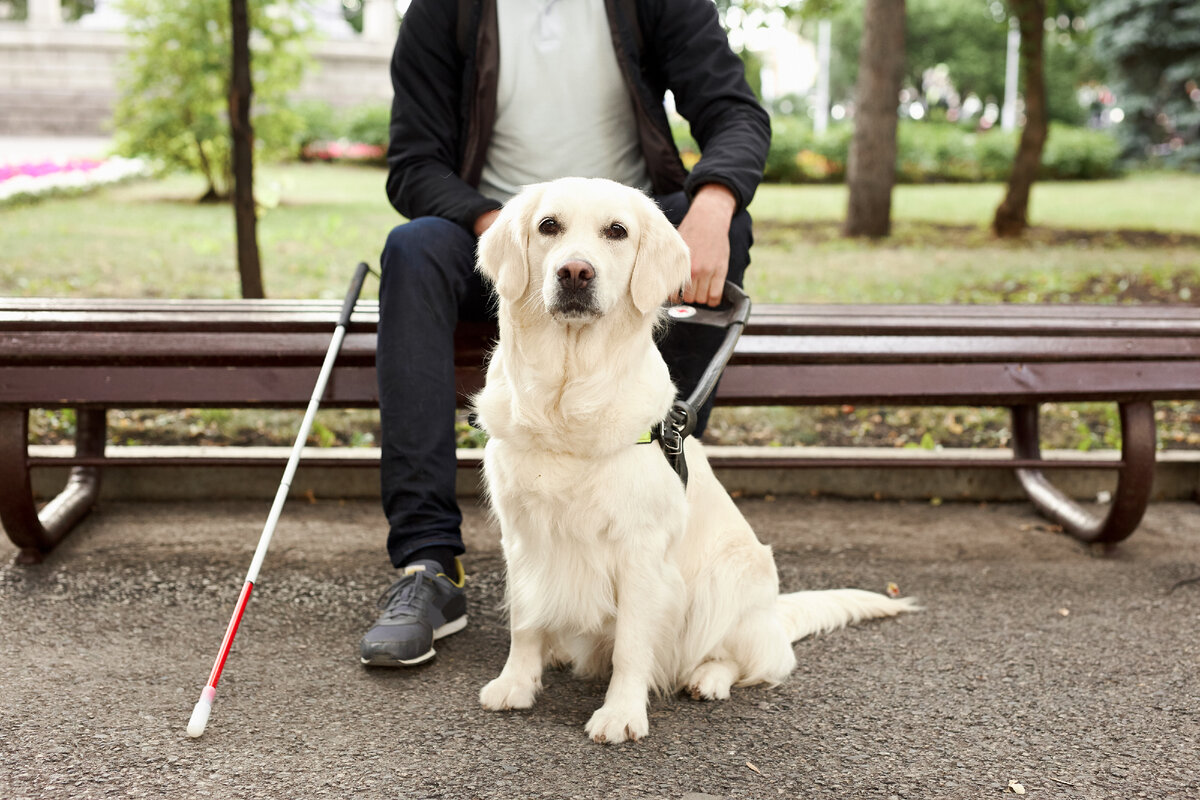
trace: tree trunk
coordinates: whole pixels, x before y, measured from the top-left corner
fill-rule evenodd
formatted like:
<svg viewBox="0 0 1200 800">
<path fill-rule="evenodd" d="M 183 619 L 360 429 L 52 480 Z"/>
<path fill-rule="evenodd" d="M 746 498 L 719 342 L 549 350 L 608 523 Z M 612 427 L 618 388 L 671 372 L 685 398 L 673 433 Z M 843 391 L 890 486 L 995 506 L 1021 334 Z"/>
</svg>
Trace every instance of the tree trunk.
<svg viewBox="0 0 1200 800">
<path fill-rule="evenodd" d="M 844 232 L 846 236 L 886 237 L 890 232 L 891 193 L 895 180 L 897 146 L 896 142 L 899 96 L 905 60 L 905 0 L 866 0 L 856 93 L 856 121 L 847 167 L 849 203 Z"/>
<path fill-rule="evenodd" d="M 232 142 L 233 188 L 238 263 L 243 298 L 263 298 L 264 292 L 256 229 L 256 209 L 253 191 L 253 131 L 250 115 L 252 88 L 250 69 L 249 32 L 247 0 L 231 0 L 232 30 L 232 69 L 229 98 L 229 112 Z"/>
<path fill-rule="evenodd" d="M 1010 0 L 1010 8 L 1016 13 L 1021 36 L 1020 53 L 1022 74 L 1025 86 L 1025 121 L 1007 188 L 1006 196 L 996 211 L 993 222 L 993 232 L 1000 237 L 1020 237 L 1028 225 L 1028 207 L 1031 188 L 1037 176 L 1048 131 L 1048 124 L 1044 77 L 1044 20 L 1046 16 L 1046 0 Z"/>
</svg>

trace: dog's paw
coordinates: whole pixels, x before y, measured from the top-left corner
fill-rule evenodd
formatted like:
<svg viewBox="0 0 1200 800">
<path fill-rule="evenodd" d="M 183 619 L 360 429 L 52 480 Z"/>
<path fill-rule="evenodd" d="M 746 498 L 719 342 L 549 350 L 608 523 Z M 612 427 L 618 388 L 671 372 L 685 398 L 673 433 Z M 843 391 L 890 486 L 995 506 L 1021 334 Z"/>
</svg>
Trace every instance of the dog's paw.
<svg viewBox="0 0 1200 800">
<path fill-rule="evenodd" d="M 692 673 L 687 683 L 687 691 L 693 700 L 723 700 L 729 698 L 732 685 L 737 676 L 727 663 L 716 661 L 708 661 L 697 667 Z"/>
<path fill-rule="evenodd" d="M 611 708 L 606 704 L 594 713 L 585 727 L 586 734 L 595 742 L 614 744 L 629 740 L 636 741 L 648 735 L 649 730 L 647 713 L 644 707 L 630 710 Z"/>
<path fill-rule="evenodd" d="M 502 675 L 484 686 L 480 693 L 480 703 L 486 709 L 496 711 L 518 709 L 527 709 L 533 706 L 536 695 L 541 688 L 540 679 L 532 680 L 512 679 Z"/>
</svg>

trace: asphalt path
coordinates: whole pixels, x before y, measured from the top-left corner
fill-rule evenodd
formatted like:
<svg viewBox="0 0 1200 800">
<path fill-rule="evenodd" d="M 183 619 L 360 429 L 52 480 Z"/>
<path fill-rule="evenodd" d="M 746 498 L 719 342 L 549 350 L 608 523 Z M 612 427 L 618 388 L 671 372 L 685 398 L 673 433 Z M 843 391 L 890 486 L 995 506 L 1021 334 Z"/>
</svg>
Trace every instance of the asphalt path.
<svg viewBox="0 0 1200 800">
<path fill-rule="evenodd" d="M 316 500 L 287 506 L 219 688 L 207 733 L 196 741 L 185 736 L 186 722 L 208 673 L 268 509 L 268 503 L 105 503 L 44 565 L 17 567 L 6 539 L 0 550 L 0 798 L 690 798 L 974 798 L 1016 793 L 1053 798 L 1200 797 L 1200 507 L 1183 503 L 1154 505 L 1140 531 L 1112 553 L 1098 552 L 1051 531 L 1024 504 L 906 504 L 798 499 L 740 501 L 762 539 L 774 545 L 784 590 L 849 586 L 881 590 L 891 581 L 925 605 L 922 613 L 870 623 L 797 643 L 799 668 L 784 686 L 737 689 L 730 701 L 707 703 L 672 696 L 652 701 L 650 737 L 640 742 L 604 747 L 587 740 L 582 729 L 605 687 L 553 671 L 534 710 L 501 714 L 481 710 L 476 693 L 502 666 L 508 642 L 499 605 L 504 580 L 497 535 L 478 508 L 467 508 L 470 626 L 439 643 L 434 662 L 408 671 L 365 669 L 357 663 L 357 641 L 374 616 L 374 602 L 393 576 L 383 554 L 383 519 L 375 504 Z"/>
</svg>

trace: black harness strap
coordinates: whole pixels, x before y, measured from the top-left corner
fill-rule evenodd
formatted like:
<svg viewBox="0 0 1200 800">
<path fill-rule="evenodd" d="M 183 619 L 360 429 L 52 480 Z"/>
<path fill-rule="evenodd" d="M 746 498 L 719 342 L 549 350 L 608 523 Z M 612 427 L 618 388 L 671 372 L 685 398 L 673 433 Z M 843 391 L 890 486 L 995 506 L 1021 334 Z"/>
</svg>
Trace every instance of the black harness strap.
<svg viewBox="0 0 1200 800">
<path fill-rule="evenodd" d="M 725 305 L 719 308 L 693 307 L 694 313 L 691 317 L 680 320 L 685 324 L 699 324 L 726 328 L 726 336 L 705 370 L 692 394 L 686 399 L 676 399 L 666 419 L 658 423 L 651 431 L 652 438 L 659 442 L 665 456 L 686 487 L 689 478 L 684 450 L 684 439 L 694 431 L 697 421 L 696 409 L 702 407 L 713 392 L 749 318 L 751 303 L 749 297 L 736 285 L 726 281 L 724 293 Z"/>
</svg>

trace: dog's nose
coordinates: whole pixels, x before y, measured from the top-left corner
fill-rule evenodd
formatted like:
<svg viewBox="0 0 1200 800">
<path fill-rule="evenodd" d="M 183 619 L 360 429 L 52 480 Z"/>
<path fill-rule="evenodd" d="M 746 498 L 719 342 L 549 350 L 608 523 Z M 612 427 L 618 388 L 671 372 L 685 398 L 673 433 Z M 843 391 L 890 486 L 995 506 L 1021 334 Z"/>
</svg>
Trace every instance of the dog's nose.
<svg viewBox="0 0 1200 800">
<path fill-rule="evenodd" d="M 592 266 L 588 262 L 580 260 L 570 260 L 560 266 L 556 273 L 560 286 L 564 289 L 576 291 L 586 288 L 589 282 L 595 278 L 595 272 Z"/>
</svg>

